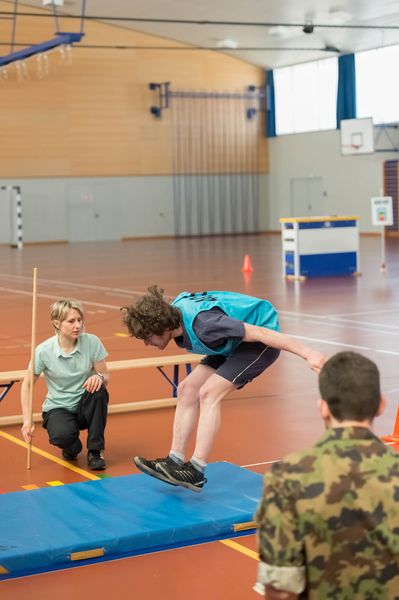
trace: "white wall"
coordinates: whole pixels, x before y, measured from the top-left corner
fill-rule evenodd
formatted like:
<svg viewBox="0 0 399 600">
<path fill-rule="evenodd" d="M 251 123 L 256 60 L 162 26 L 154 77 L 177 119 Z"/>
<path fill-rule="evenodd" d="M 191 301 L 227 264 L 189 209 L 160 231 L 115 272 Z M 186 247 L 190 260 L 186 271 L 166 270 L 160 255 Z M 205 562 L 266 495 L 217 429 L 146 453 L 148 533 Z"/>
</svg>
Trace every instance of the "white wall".
<svg viewBox="0 0 399 600">
<path fill-rule="evenodd" d="M 348 215 L 358 215 L 361 232 L 376 232 L 371 223 L 370 197 L 380 195 L 383 184 L 383 164 L 385 160 L 399 159 L 398 153 L 392 152 L 381 152 L 369 155 L 341 156 L 339 130 L 281 136 L 269 139 L 269 156 L 270 172 L 267 178 L 266 194 L 267 202 L 262 204 L 262 222 L 268 224 L 266 228 L 270 230 L 280 230 L 279 218 L 292 216 L 290 212 L 290 182 L 292 178 L 315 177 L 322 177 L 326 194 L 325 203 L 329 214 Z"/>
</svg>

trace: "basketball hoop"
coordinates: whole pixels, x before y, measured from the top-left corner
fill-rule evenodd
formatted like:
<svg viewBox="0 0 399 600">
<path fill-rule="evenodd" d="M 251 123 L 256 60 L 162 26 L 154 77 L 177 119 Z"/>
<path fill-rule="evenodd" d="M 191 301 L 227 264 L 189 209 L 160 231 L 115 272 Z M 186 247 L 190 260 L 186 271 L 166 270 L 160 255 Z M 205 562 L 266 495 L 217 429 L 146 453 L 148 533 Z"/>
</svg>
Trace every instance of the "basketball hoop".
<svg viewBox="0 0 399 600">
<path fill-rule="evenodd" d="M 340 121 L 341 149 L 342 155 L 357 155 L 370 153 L 374 153 L 374 134 L 372 118 L 361 118 L 357 119 L 346 119 Z"/>
</svg>

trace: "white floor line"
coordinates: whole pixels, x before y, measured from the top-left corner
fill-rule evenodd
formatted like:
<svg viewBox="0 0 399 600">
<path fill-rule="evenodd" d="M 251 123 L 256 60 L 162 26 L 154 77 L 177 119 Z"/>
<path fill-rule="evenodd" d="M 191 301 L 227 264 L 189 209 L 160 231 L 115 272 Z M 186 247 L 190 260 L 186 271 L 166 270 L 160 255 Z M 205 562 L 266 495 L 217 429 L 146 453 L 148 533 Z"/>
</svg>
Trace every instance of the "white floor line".
<svg viewBox="0 0 399 600">
<path fill-rule="evenodd" d="M 368 327 L 362 326 L 361 322 L 354 322 L 354 325 L 345 324 L 347 329 L 351 329 L 355 331 L 359 331 L 369 333 L 380 333 L 384 335 L 397 336 L 399 335 L 399 331 L 392 331 L 392 327 L 389 325 L 379 325 L 377 330 L 375 327 Z M 301 324 L 317 325 L 318 327 L 321 324 L 326 327 L 335 328 L 342 328 L 343 323 L 336 321 L 331 321 L 323 320 L 322 322 L 319 320 L 313 320 L 305 318 L 300 319 Z M 284 316 L 283 320 L 294 322 L 299 320 L 295 318 Z"/>
<path fill-rule="evenodd" d="M 399 331 L 399 326 L 386 323 L 380 323 L 364 321 L 358 321 L 350 319 L 340 318 L 333 318 L 331 319 L 335 322 L 342 323 L 349 323 L 369 326 L 374 327 L 381 329 L 381 330 L 385 328 L 390 329 L 398 329 Z"/>
<path fill-rule="evenodd" d="M 399 307 L 399 305 L 393 306 L 389 308 L 380 308 L 367 311 L 362 311 L 347 313 L 339 313 L 330 315 L 330 318 L 337 318 L 355 316 L 370 314 L 378 314 L 398 311 Z"/>
<path fill-rule="evenodd" d="M 72 287 L 84 289 L 88 289 L 98 291 L 102 291 L 106 292 L 115 293 L 121 292 L 122 294 L 141 295 L 146 292 L 142 290 L 140 291 L 117 288 L 113 288 L 105 286 L 101 286 L 89 284 L 83 284 L 74 282 L 46 279 L 38 277 L 39 281 L 41 284 L 49 285 L 67 287 Z M 19 280 L 27 283 L 31 283 L 31 278 L 25 276 L 0 274 L 0 278 L 15 280 Z"/>
<path fill-rule="evenodd" d="M 370 346 L 363 346 L 351 344 L 344 343 L 339 341 L 333 341 L 322 339 L 290 334 L 290 337 L 307 341 L 316 342 L 322 344 L 333 345 L 333 346 L 349 348 L 357 350 L 361 350 L 381 353 L 390 355 L 399 356 L 399 352 L 392 351 L 374 348 Z"/>
<path fill-rule="evenodd" d="M 93 306 L 115 310 L 120 310 L 120 306 L 101 303 L 84 300 L 82 301 L 85 306 Z M 16 289 L 0 287 L 0 291 L 8 292 L 16 294 L 23 295 L 32 296 L 32 292 Z M 53 300 L 57 300 L 58 296 L 56 295 L 43 294 L 39 293 L 36 297 L 49 299 Z"/>
</svg>

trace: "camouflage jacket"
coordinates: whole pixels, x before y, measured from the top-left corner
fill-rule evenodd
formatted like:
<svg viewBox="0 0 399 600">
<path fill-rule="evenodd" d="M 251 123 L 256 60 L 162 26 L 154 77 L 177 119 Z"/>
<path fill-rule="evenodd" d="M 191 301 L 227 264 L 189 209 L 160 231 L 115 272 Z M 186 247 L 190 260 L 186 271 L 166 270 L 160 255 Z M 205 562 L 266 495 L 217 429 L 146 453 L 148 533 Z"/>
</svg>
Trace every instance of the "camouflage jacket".
<svg viewBox="0 0 399 600">
<path fill-rule="evenodd" d="M 386 446 L 366 427 L 330 428 L 310 450 L 290 455 L 274 465 L 269 473 L 265 474 L 263 495 L 257 511 L 259 554 L 265 583 L 295 592 L 310 600 L 399 600 L 399 455 Z"/>
</svg>

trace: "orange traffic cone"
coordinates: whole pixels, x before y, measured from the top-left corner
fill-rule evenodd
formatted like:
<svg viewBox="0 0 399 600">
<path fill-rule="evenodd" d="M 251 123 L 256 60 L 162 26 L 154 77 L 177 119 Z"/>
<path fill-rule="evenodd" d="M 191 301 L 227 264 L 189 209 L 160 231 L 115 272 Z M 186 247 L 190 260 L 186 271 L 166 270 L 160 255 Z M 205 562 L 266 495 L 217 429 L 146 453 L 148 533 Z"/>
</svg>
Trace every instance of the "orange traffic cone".
<svg viewBox="0 0 399 600">
<path fill-rule="evenodd" d="M 398 409 L 393 433 L 391 435 L 385 436 L 382 437 L 382 440 L 387 443 L 394 443 L 399 444 L 399 407 Z"/>
<path fill-rule="evenodd" d="M 244 257 L 244 260 L 243 265 L 241 271 L 244 273 L 249 273 L 253 271 L 253 267 L 252 269 L 250 258 L 248 254 L 247 253 Z"/>
</svg>

